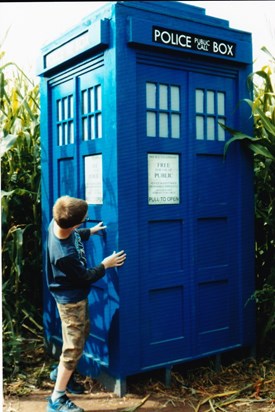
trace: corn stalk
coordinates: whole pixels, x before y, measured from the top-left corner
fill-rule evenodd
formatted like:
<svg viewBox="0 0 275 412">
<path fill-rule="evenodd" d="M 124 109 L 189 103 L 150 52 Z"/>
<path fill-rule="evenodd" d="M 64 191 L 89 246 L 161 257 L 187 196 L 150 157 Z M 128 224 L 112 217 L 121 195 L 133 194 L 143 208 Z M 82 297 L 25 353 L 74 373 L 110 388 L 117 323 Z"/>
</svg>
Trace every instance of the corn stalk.
<svg viewBox="0 0 275 412">
<path fill-rule="evenodd" d="M 230 132 L 233 137 L 225 144 L 225 155 L 233 142 L 238 142 L 247 147 L 253 152 L 254 156 L 255 188 L 255 215 L 256 241 L 255 245 L 256 263 L 256 291 L 253 297 L 257 303 L 260 334 L 260 345 L 262 349 L 268 335 L 274 333 L 275 329 L 275 188 L 274 184 L 275 180 L 275 57 L 270 54 L 266 48 L 262 48 L 269 58 L 269 64 L 265 65 L 262 69 L 250 75 L 248 79 L 248 85 L 254 100 L 246 99 L 243 101 L 250 106 L 252 115 L 254 120 L 254 135 L 250 136 L 242 132 L 225 127 Z"/>
<path fill-rule="evenodd" d="M 33 84 L 21 70 L 13 63 L 1 64 L 4 57 L 4 51 L 0 55 L 0 122 L 1 170 L 2 236 L 2 264 L 3 328 L 3 356 L 4 374 L 6 378 L 17 372 L 22 348 L 24 323 L 27 327 L 33 319 L 39 320 L 39 311 L 41 304 L 41 223 L 40 196 L 40 145 L 39 90 L 38 85 Z M 24 315 L 24 311 L 29 314 L 29 319 Z"/>
</svg>

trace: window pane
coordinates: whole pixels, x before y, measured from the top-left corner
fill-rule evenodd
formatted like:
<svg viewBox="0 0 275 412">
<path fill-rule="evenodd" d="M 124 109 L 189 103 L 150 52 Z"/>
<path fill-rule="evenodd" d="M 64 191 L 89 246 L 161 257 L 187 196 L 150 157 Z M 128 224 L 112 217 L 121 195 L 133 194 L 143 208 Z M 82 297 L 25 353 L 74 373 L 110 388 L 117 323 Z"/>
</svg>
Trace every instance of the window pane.
<svg viewBox="0 0 275 412">
<path fill-rule="evenodd" d="M 204 91 L 199 89 L 197 89 L 196 92 L 196 112 L 199 113 L 203 113 L 204 111 Z"/>
<path fill-rule="evenodd" d="M 156 114 L 153 112 L 147 112 L 147 136 L 151 137 L 155 137 L 156 135 Z"/>
<path fill-rule="evenodd" d="M 65 123 L 63 125 L 63 131 L 64 141 L 64 145 L 67 145 L 68 143 L 68 125 L 69 124 Z"/>
<path fill-rule="evenodd" d="M 160 85 L 159 88 L 159 108 L 162 110 L 168 110 L 168 86 L 166 85 Z"/>
<path fill-rule="evenodd" d="M 73 106 L 73 96 L 69 96 L 69 118 L 73 118 L 74 113 Z"/>
<path fill-rule="evenodd" d="M 156 84 L 152 83 L 146 83 L 146 107 L 149 108 L 156 108 Z"/>
<path fill-rule="evenodd" d="M 178 114 L 172 114 L 171 119 L 171 128 L 172 138 L 180 138 L 180 115 Z"/>
<path fill-rule="evenodd" d="M 196 139 L 200 140 L 204 140 L 204 117 L 202 116 L 196 116 Z"/>
<path fill-rule="evenodd" d="M 221 141 L 225 141 L 225 131 L 218 123 L 218 140 Z M 219 122 L 223 124 L 225 124 L 225 120 L 223 119 L 219 119 Z"/>
<path fill-rule="evenodd" d="M 90 134 L 89 139 L 95 139 L 96 135 L 95 137 L 95 116 L 91 116 L 89 117 L 90 127 Z"/>
<path fill-rule="evenodd" d="M 63 142 L 61 141 L 63 140 L 62 137 L 62 126 L 60 123 L 57 127 L 58 143 L 59 146 L 62 146 Z"/>
<path fill-rule="evenodd" d="M 207 140 L 215 140 L 215 122 L 213 117 L 208 117 L 207 120 Z"/>
<path fill-rule="evenodd" d="M 214 96 L 215 96 L 213 91 L 207 91 L 207 113 L 210 114 L 214 114 Z"/>
<path fill-rule="evenodd" d="M 74 126 L 73 122 L 69 122 L 68 127 L 68 132 L 69 144 L 73 144 L 74 142 Z"/>
<path fill-rule="evenodd" d="M 88 131 L 87 122 L 87 118 L 83 118 L 82 121 L 82 132 L 83 140 L 86 140 L 84 141 L 88 140 Z"/>
<path fill-rule="evenodd" d="M 99 114 L 97 116 L 97 136 L 98 138 L 102 138 L 102 116 L 103 115 Z"/>
<path fill-rule="evenodd" d="M 94 88 L 90 88 L 89 91 L 89 112 L 94 112 L 95 110 L 95 101 Z"/>
<path fill-rule="evenodd" d="M 63 101 L 63 107 L 64 105 L 63 110 L 64 110 L 63 115 L 63 119 L 68 119 L 68 98 L 64 98 Z"/>
<path fill-rule="evenodd" d="M 85 90 L 83 91 L 82 92 L 82 114 L 86 114 L 88 111 L 88 98 L 87 91 Z"/>
<path fill-rule="evenodd" d="M 221 92 L 218 92 L 218 115 L 225 115 L 225 94 Z"/>
<path fill-rule="evenodd" d="M 180 111 L 180 94 L 179 92 L 180 90 L 178 86 L 171 86 L 171 110 L 178 111 Z"/>
<path fill-rule="evenodd" d="M 168 136 L 168 114 L 166 113 L 160 113 L 159 120 L 159 136 L 162 137 L 167 138 Z"/>
<path fill-rule="evenodd" d="M 62 120 L 62 107 L 61 100 L 57 100 L 57 120 L 60 121 Z"/>
<path fill-rule="evenodd" d="M 97 86 L 96 90 L 97 94 L 97 110 L 101 111 L 102 109 L 102 97 L 101 86 L 99 86 L 101 85 Z"/>
</svg>

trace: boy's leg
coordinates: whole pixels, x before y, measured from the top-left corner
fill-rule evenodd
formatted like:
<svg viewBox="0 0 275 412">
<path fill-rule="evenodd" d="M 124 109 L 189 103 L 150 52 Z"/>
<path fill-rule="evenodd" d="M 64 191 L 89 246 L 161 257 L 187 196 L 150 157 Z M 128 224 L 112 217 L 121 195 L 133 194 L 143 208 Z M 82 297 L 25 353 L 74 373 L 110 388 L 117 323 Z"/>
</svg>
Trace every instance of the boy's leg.
<svg viewBox="0 0 275 412">
<path fill-rule="evenodd" d="M 73 372 L 67 384 L 66 391 L 73 394 L 83 394 L 85 390 L 85 389 L 84 385 L 76 380 L 74 372 Z M 58 373 L 58 367 L 57 367 L 51 371 L 50 375 L 50 379 L 55 382 L 56 382 Z"/>
<path fill-rule="evenodd" d="M 88 306 L 88 301 L 86 299 L 80 302 L 69 304 L 57 304 L 62 326 L 62 333 L 63 343 L 62 352 L 58 368 L 56 384 L 51 399 L 51 403 L 62 401 L 62 397 L 64 397 L 67 385 L 83 352 L 89 323 Z M 53 405 L 51 404 L 49 410 L 53 410 Z"/>
<path fill-rule="evenodd" d="M 72 374 L 74 370 L 68 370 L 60 361 L 58 368 L 57 378 L 52 396 L 48 399 L 47 412 L 84 412 L 84 410 L 76 405 L 67 397 L 66 392 L 66 388 Z"/>
<path fill-rule="evenodd" d="M 66 391 L 67 385 L 70 379 L 73 372 L 73 370 L 70 370 L 66 369 L 64 365 L 60 361 L 58 368 L 57 379 L 55 385 L 54 390 L 51 397 L 52 401 L 54 402 L 60 397 L 64 395 Z"/>
<path fill-rule="evenodd" d="M 80 358 L 82 355 L 90 324 L 89 324 L 88 301 L 87 299 L 76 303 L 64 304 L 57 304 L 58 310 L 60 315 L 62 327 L 62 336 L 63 342 L 62 353 L 60 359 L 60 363 L 62 363 L 65 369 L 74 371 Z"/>
</svg>

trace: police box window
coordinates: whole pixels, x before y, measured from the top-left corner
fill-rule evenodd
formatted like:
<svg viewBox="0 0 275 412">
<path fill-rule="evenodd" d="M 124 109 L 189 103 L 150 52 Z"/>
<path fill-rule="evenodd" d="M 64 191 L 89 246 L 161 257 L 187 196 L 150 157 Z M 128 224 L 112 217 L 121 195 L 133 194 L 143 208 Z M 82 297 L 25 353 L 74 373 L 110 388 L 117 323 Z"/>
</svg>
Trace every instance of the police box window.
<svg viewBox="0 0 275 412">
<path fill-rule="evenodd" d="M 146 133 L 148 137 L 173 138 L 180 139 L 180 87 L 176 85 L 162 84 L 164 83 L 146 82 Z"/>
<path fill-rule="evenodd" d="M 102 138 L 102 94 L 101 85 L 95 85 L 95 86 L 82 90 L 81 95 L 81 106 L 82 128 L 82 138 L 84 141 Z"/>
<path fill-rule="evenodd" d="M 196 140 L 218 141 L 225 142 L 225 130 L 219 125 L 226 123 L 225 111 L 226 95 L 224 91 L 212 90 L 204 89 L 200 88 L 196 89 L 195 96 L 196 122 Z"/>
<path fill-rule="evenodd" d="M 73 109 L 74 104 L 73 95 L 68 95 L 70 96 L 65 96 L 61 98 L 56 100 L 57 107 L 56 111 L 57 115 L 56 117 L 57 133 L 57 142 L 59 146 L 68 145 L 74 143 L 74 107 Z"/>
</svg>

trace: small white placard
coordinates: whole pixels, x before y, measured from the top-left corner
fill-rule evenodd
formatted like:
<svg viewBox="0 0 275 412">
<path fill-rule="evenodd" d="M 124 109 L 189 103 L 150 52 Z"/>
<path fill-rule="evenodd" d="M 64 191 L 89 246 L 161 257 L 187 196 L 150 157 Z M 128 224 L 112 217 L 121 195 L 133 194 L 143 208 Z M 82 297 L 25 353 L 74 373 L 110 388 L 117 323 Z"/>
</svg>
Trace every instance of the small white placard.
<svg viewBox="0 0 275 412">
<path fill-rule="evenodd" d="M 180 203 L 179 186 L 179 155 L 175 154 L 148 154 L 148 205 L 159 205 L 178 204 Z"/>
<path fill-rule="evenodd" d="M 85 197 L 88 204 L 103 204 L 103 190 L 102 167 L 102 155 L 101 154 L 97 155 L 85 156 Z"/>
</svg>

